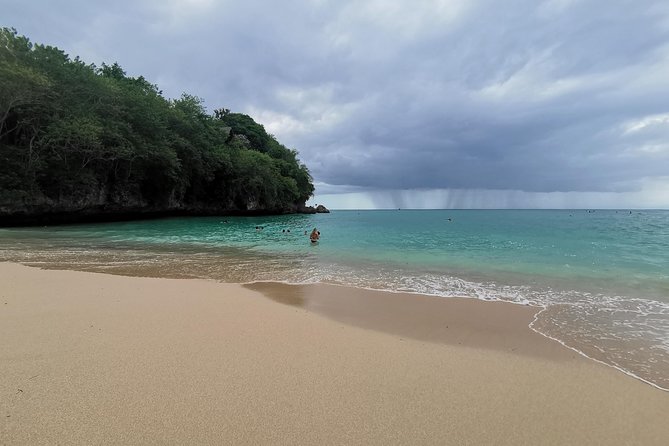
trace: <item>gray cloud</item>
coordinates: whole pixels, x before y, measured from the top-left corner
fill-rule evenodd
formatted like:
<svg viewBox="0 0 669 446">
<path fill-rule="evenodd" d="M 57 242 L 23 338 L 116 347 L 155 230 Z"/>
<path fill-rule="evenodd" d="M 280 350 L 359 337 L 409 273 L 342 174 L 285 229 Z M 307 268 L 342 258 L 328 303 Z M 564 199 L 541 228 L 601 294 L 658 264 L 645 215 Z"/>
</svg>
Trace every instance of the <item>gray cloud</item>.
<svg viewBox="0 0 669 446">
<path fill-rule="evenodd" d="M 340 188 L 398 189 L 509 190 L 532 192 L 631 192 L 669 172 L 669 9 L 663 1 L 510 0 L 505 2 L 456 0 L 431 2 L 364 0 L 354 2 L 319 0 L 270 2 L 254 0 L 122 1 L 100 5 L 81 0 L 20 2 L 0 0 L 2 26 L 13 26 L 34 41 L 57 45 L 72 54 L 94 63 L 118 61 L 131 75 L 141 74 L 159 85 L 168 96 L 175 97 L 184 91 L 204 97 L 210 109 L 222 106 L 252 114 L 283 142 L 296 149 L 327 192 Z"/>
</svg>

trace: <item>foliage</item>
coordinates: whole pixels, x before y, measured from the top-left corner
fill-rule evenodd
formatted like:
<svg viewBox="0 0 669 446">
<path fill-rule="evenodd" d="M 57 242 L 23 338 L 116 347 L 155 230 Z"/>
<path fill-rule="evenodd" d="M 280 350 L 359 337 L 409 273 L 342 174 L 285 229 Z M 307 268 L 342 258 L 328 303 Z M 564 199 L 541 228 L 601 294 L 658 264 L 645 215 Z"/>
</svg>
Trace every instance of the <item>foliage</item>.
<svg viewBox="0 0 669 446">
<path fill-rule="evenodd" d="M 19 210 L 46 204 L 60 210 L 95 208 L 169 210 L 178 209 L 217 212 L 251 209 L 278 212 L 294 209 L 305 202 L 314 192 L 309 170 L 297 159 L 297 152 L 282 145 L 249 116 L 220 109 L 209 116 L 200 98 L 186 94 L 176 100 L 165 99 L 158 88 L 143 77 L 129 77 L 118 64 L 95 66 L 73 59 L 57 48 L 32 43 L 13 29 L 0 28 L 0 208 Z"/>
</svg>

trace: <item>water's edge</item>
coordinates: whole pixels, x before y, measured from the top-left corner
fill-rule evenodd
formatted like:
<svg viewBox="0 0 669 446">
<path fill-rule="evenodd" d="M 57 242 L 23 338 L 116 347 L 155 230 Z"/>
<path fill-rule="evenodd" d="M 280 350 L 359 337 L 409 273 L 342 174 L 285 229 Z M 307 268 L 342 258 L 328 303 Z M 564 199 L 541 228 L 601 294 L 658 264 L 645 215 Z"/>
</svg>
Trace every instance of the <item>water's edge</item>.
<svg viewBox="0 0 669 446">
<path fill-rule="evenodd" d="M 536 326 L 541 315 L 549 309 L 545 306 L 509 300 L 452 295 L 448 296 L 437 294 L 401 291 L 368 287 L 318 282 L 309 282 L 309 284 L 315 283 L 346 288 L 352 288 L 392 294 L 414 294 L 449 299 L 473 299 L 484 302 L 502 302 L 520 306 L 537 308 L 532 321 L 528 324 L 528 328 L 539 335 L 551 340 L 584 357 L 595 362 L 612 368 L 630 377 L 640 381 L 662 391 L 669 392 L 669 389 L 659 385 L 638 375 L 631 371 L 617 365 L 598 359 L 560 339 L 544 332 Z M 9 263 L 16 263 L 29 267 L 48 270 L 75 271 L 133 277 L 162 278 L 193 280 L 210 280 L 223 283 L 235 283 L 243 286 L 261 283 L 270 283 L 300 286 L 308 283 L 277 280 L 254 280 L 243 282 L 227 282 L 223 280 L 189 275 L 171 274 L 141 274 L 141 270 L 116 270 L 112 269 L 102 270 L 91 268 L 72 267 L 72 265 L 25 262 L 13 262 Z M 158 269 L 154 272 L 162 271 Z"/>
</svg>

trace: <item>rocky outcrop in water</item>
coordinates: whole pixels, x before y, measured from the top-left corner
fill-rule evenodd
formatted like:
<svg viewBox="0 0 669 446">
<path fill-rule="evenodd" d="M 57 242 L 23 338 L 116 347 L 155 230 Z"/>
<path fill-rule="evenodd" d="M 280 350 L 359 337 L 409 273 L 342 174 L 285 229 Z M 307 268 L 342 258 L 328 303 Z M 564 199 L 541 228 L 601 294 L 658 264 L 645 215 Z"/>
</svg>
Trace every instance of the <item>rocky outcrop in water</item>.
<svg viewBox="0 0 669 446">
<path fill-rule="evenodd" d="M 300 207 L 295 211 L 298 213 L 307 214 L 326 213 L 330 213 L 330 211 L 323 205 L 321 204 L 314 207 L 315 206 L 304 206 Z"/>
</svg>

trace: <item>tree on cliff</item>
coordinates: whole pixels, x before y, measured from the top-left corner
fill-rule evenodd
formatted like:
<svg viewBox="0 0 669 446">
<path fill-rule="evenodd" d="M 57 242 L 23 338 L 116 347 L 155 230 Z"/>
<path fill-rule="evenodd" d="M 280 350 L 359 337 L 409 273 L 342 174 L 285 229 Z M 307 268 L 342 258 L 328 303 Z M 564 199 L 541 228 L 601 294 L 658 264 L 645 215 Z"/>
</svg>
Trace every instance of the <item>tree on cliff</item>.
<svg viewBox="0 0 669 446">
<path fill-rule="evenodd" d="M 286 148 L 250 117 L 221 109 L 209 116 L 200 98 L 186 94 L 175 100 L 165 99 L 158 88 L 143 77 L 129 77 L 118 64 L 97 67 L 72 58 L 57 48 L 32 43 L 12 29 L 2 28 L 0 32 L 0 213 L 65 212 L 95 209 L 116 212 L 166 211 L 177 210 L 214 213 L 238 210 L 287 211 L 302 205 L 314 191 L 308 168 L 299 162 L 296 151 Z"/>
</svg>

